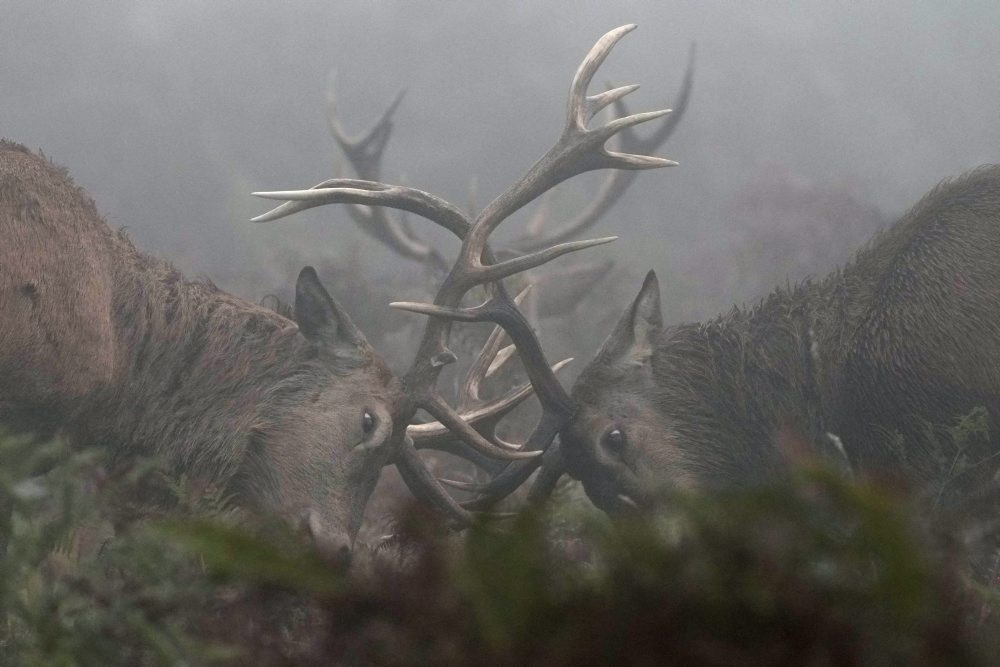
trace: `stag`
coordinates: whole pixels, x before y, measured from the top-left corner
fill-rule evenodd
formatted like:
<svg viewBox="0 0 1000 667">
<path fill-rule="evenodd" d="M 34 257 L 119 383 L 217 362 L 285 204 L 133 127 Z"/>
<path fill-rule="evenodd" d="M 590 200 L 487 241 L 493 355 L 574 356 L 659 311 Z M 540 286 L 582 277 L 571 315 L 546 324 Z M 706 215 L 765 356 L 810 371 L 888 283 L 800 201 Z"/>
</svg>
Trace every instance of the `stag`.
<svg viewBox="0 0 1000 667">
<path fill-rule="evenodd" d="M 926 437 L 926 425 L 950 422 L 980 406 L 988 410 L 993 438 L 989 451 L 979 452 L 969 469 L 996 457 L 1000 393 L 1000 263 L 1000 167 L 986 166 L 938 186 L 888 229 L 875 237 L 849 264 L 824 279 L 774 291 L 753 309 L 737 308 L 713 321 L 663 327 L 657 278 L 652 271 L 591 364 L 580 375 L 572 391 L 577 413 L 561 440 L 567 471 L 582 481 L 591 500 L 607 511 L 649 502 L 665 487 L 746 484 L 783 472 L 789 434 L 854 471 L 898 477 L 934 488 L 941 483 L 939 454 Z M 989 465 L 977 471 L 988 476 Z"/>
<path fill-rule="evenodd" d="M 0 375 L 0 421 L 12 429 L 64 433 L 75 445 L 107 447 L 114 461 L 127 462 L 141 456 L 156 456 L 170 467 L 230 492 L 246 509 L 279 514 L 309 532 L 323 552 L 340 561 L 346 558 L 361 521 L 363 509 L 383 466 L 392 461 L 406 428 L 396 428 L 404 396 L 401 385 L 308 266 L 298 275 L 293 320 L 223 292 L 207 282 L 189 282 L 168 263 L 138 252 L 126 236 L 107 227 L 89 197 L 73 184 L 66 172 L 20 145 L 5 141 L 0 142 Z M 489 446 L 478 453 L 510 459 L 525 455 Z"/>
<path fill-rule="evenodd" d="M 285 202 L 253 220 L 267 223 L 313 207 L 331 204 L 364 205 L 376 211 L 381 207 L 401 210 L 426 218 L 463 240 L 461 249 L 431 304 L 395 302 L 392 306 L 429 316 L 413 364 L 402 380 L 406 401 L 397 414 L 396 430 L 407 432 L 395 459 L 403 479 L 415 494 L 428 500 L 462 525 L 471 520 L 471 512 L 484 505 L 477 499 L 463 504 L 455 500 L 423 463 L 419 449 L 444 449 L 472 459 L 499 448 L 516 460 L 491 482 L 491 491 L 516 486 L 542 462 L 544 453 L 575 412 L 573 403 L 554 374 L 559 365 L 550 367 L 532 328 L 503 283 L 504 279 L 539 266 L 565 254 L 613 241 L 614 237 L 583 241 L 565 241 L 560 231 L 544 237 L 549 245 L 534 246 L 510 257 L 497 257 L 488 244 L 491 234 L 513 214 L 565 180 L 582 173 L 604 169 L 631 171 L 674 165 L 670 160 L 608 149 L 606 142 L 635 126 L 666 115 L 669 110 L 624 115 L 596 128 L 588 127 L 594 116 L 638 87 L 624 86 L 593 95 L 586 94 L 594 75 L 614 46 L 636 26 L 627 24 L 604 35 L 583 60 L 571 84 L 566 124 L 558 140 L 520 179 L 472 218 L 450 202 L 414 188 L 364 179 L 330 179 L 307 190 L 261 192 L 256 195 Z M 449 406 L 436 387 L 442 369 L 457 358 L 448 348 L 449 335 L 454 321 L 493 322 L 497 327 L 487 347 L 499 350 L 501 330 L 511 339 L 531 383 L 467 411 Z M 497 423 L 533 390 L 543 407 L 539 422 L 523 444 L 508 443 L 496 435 Z M 491 365 L 478 361 L 466 386 L 472 396 Z M 470 308 L 462 303 L 470 290 L 483 288 L 486 301 Z M 424 424 L 413 423 L 421 409 L 437 420 Z M 388 133 L 385 128 L 374 134 L 384 139 Z M 370 144 L 362 150 L 369 155 L 373 150 Z"/>
</svg>

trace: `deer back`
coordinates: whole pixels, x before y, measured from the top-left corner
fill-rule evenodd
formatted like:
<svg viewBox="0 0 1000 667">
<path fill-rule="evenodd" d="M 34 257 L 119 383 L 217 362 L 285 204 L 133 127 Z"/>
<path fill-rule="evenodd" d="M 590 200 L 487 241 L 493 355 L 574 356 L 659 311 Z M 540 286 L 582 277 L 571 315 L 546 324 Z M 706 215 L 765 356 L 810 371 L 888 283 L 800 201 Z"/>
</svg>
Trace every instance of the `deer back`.
<svg viewBox="0 0 1000 667">
<path fill-rule="evenodd" d="M 128 244 L 105 225 L 90 198 L 70 180 L 66 172 L 17 144 L 0 141 L 0 339 L 0 404 L 5 410 L 19 412 L 25 405 L 44 406 L 52 414 L 66 414 L 76 401 L 111 383 L 116 371 L 112 294 L 117 265 L 122 259 L 122 247 Z"/>
</svg>

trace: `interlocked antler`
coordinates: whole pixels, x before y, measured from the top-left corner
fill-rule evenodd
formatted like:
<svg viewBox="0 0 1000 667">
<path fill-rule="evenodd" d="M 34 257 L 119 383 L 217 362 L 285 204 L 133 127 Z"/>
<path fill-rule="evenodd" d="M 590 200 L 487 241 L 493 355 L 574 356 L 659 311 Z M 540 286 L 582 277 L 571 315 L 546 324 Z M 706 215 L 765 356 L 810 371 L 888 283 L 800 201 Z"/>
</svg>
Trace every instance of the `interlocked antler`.
<svg viewBox="0 0 1000 667">
<path fill-rule="evenodd" d="M 397 419 L 408 425 L 419 408 L 429 413 L 456 438 L 479 454 L 515 462 L 497 477 L 490 490 L 513 477 L 526 477 L 537 467 L 542 455 L 572 414 L 573 404 L 548 364 L 535 334 L 502 283 L 504 278 L 541 265 L 561 255 L 613 241 L 615 237 L 564 243 L 498 262 L 487 244 L 490 236 L 503 221 L 541 194 L 575 175 L 598 169 L 638 170 L 676 165 L 672 160 L 609 150 L 604 145 L 613 136 L 636 125 L 664 116 L 669 110 L 632 114 L 593 129 L 586 127 L 596 114 L 634 90 L 635 86 L 622 87 L 591 96 L 585 94 L 594 75 L 616 43 L 636 26 L 627 25 L 605 34 L 586 56 L 573 79 L 565 128 L 554 146 L 518 181 L 486 207 L 472 223 L 452 204 L 419 190 L 362 180 L 334 179 L 304 191 L 254 193 L 266 198 L 288 201 L 255 221 L 274 220 L 299 210 L 330 203 L 344 203 L 392 207 L 416 213 L 446 228 L 464 240 L 458 258 L 440 287 L 433 304 L 396 303 L 392 306 L 430 316 L 413 365 L 403 379 L 408 398 Z M 518 447 L 485 436 L 442 399 L 436 388 L 441 369 L 456 358 L 447 346 L 452 321 L 491 322 L 503 328 L 515 346 L 543 410 L 540 421 L 526 442 Z M 404 437 L 395 461 L 410 489 L 464 523 L 471 518 L 467 510 L 456 502 L 422 464 L 411 435 Z M 485 286 L 488 299 L 478 307 L 462 308 L 463 297 L 476 286 Z"/>
<path fill-rule="evenodd" d="M 516 349 L 510 342 L 502 327 L 497 326 L 491 332 L 477 358 L 468 370 L 459 397 L 458 411 L 463 420 L 492 442 L 501 442 L 496 430 L 503 418 L 512 411 L 533 393 L 532 385 L 528 383 L 512 388 L 500 397 L 488 401 L 481 398 L 480 389 L 482 382 L 497 373 L 515 357 Z M 410 424 L 407 429 L 416 449 L 431 449 L 446 452 L 460 456 L 487 470 L 494 468 L 490 460 L 456 440 L 450 430 L 438 422 L 420 424 Z M 515 305 L 520 306 L 523 299 L 530 289 L 529 285 L 514 298 Z M 571 357 L 553 365 L 552 371 L 557 372 L 571 361 Z M 514 450 L 518 447 L 503 443 Z"/>
</svg>

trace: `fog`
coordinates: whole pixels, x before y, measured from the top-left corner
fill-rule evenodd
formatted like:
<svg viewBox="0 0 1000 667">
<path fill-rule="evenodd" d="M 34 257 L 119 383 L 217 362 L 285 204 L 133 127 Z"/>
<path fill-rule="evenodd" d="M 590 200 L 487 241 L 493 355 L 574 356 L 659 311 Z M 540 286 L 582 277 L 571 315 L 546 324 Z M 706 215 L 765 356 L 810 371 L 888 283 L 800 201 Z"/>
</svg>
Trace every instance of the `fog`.
<svg viewBox="0 0 1000 667">
<path fill-rule="evenodd" d="M 482 205 L 514 181 L 557 137 L 563 120 L 568 86 L 579 61 L 601 33 L 626 22 L 640 25 L 615 50 L 594 83 L 643 84 L 629 100 L 632 111 L 669 106 L 681 81 L 690 44 L 697 43 L 694 93 L 686 115 L 662 153 L 681 165 L 646 173 L 593 234 L 619 234 L 615 245 L 589 252 L 612 256 L 635 277 L 654 267 L 679 301 L 698 301 L 669 318 L 706 314 L 732 301 L 756 297 L 744 289 L 698 287 L 731 269 L 746 233 L 733 199 L 771 178 L 815 188 L 842 188 L 891 219 L 940 180 L 1000 157 L 1000 4 L 993 2 L 664 2 L 551 2 L 331 1 L 250 2 L 246 0 L 90 2 L 5 0 L 0 30 L 0 134 L 40 150 L 69 169 L 113 226 L 126 226 L 140 247 L 256 300 L 262 292 L 247 276 L 263 272 L 286 284 L 293 276 L 269 273 L 277 257 L 292 254 L 301 265 L 358 252 L 373 273 L 418 271 L 360 233 L 343 211 L 327 207 L 269 227 L 248 222 L 270 205 L 249 195 L 252 190 L 305 188 L 336 174 L 342 159 L 326 129 L 325 95 L 335 69 L 340 119 L 352 133 L 366 128 L 401 88 L 407 89 L 386 158 L 384 178 L 414 185 L 464 205 L 471 193 Z M 566 213 L 583 204 L 600 176 L 591 175 L 560 187 Z M 415 220 L 421 232 L 452 252 L 455 242 Z M 517 219 L 503 233 L 517 233 Z"/>
</svg>

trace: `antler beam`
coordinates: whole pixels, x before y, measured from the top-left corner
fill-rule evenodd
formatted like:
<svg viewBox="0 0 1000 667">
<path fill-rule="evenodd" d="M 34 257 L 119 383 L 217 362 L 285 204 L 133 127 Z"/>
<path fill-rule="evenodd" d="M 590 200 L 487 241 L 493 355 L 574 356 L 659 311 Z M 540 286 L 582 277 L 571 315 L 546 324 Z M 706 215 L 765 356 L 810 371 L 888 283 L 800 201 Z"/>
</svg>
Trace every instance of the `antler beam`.
<svg viewBox="0 0 1000 667">
<path fill-rule="evenodd" d="M 270 199 L 285 199 L 286 203 L 254 220 L 271 221 L 301 210 L 330 203 L 360 204 L 396 208 L 416 213 L 444 227 L 463 240 L 459 255 L 431 304 L 397 303 L 391 305 L 430 316 L 414 361 L 403 380 L 408 399 L 398 418 L 403 431 L 420 408 L 426 411 L 476 453 L 513 462 L 492 484 L 507 487 L 506 481 L 519 479 L 539 465 L 541 457 L 575 409 L 546 359 L 535 333 L 504 286 L 502 279 L 569 253 L 609 242 L 612 238 L 557 244 L 498 264 L 487 242 L 494 231 L 517 210 L 570 177 L 596 169 L 639 170 L 676 165 L 670 160 L 641 154 L 611 151 L 605 145 L 611 138 L 638 125 L 666 115 L 669 110 L 630 114 L 593 129 L 587 128 L 594 115 L 607 106 L 618 103 L 637 86 L 626 86 L 588 97 L 587 91 L 594 75 L 615 45 L 636 26 L 627 24 L 604 35 L 584 58 L 571 84 L 565 127 L 557 141 L 521 178 L 486 207 L 471 224 L 458 208 L 440 198 L 414 189 L 365 180 L 332 179 L 304 191 L 257 193 Z M 542 406 L 542 418 L 524 445 L 514 448 L 495 437 L 487 438 L 442 399 L 435 388 L 443 366 L 456 358 L 446 347 L 453 321 L 488 321 L 502 327 L 514 345 Z M 395 462 L 411 487 L 461 523 L 469 521 L 468 511 L 453 500 L 422 464 L 411 437 L 405 437 Z M 474 309 L 461 307 L 464 296 L 477 285 L 486 287 L 487 301 Z M 380 152 L 389 129 L 382 129 L 383 134 L 369 139 Z"/>
</svg>

